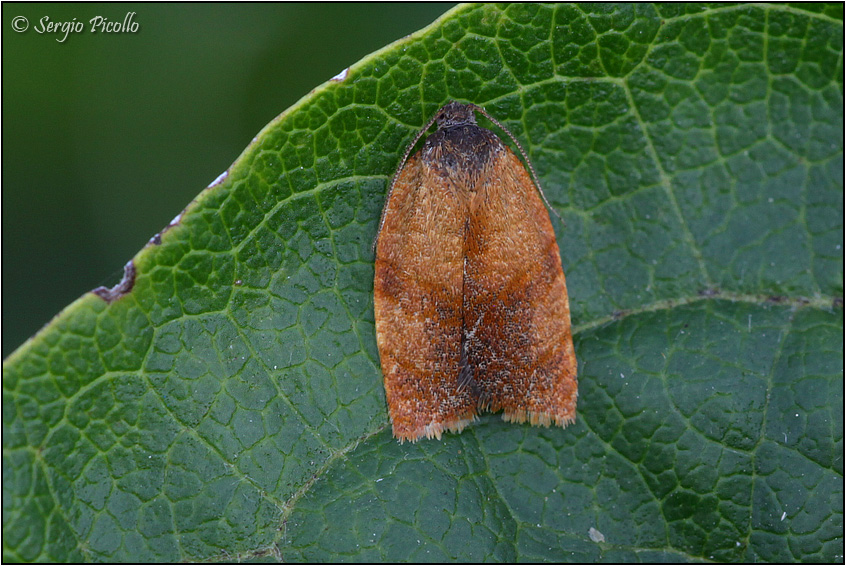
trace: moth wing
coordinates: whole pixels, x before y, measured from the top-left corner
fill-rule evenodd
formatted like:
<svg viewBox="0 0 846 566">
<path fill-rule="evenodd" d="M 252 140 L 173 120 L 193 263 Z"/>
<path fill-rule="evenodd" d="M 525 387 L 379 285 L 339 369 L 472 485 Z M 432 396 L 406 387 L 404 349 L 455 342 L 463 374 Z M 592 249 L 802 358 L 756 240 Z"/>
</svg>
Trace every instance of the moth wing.
<svg viewBox="0 0 846 566">
<path fill-rule="evenodd" d="M 374 294 L 376 332 L 389 410 L 395 438 L 415 441 L 423 436 L 439 438 L 444 430 L 460 430 L 475 418 L 477 402 L 470 391 L 459 384 L 464 256 L 463 252 L 467 202 L 446 187 L 444 179 L 425 166 L 418 152 L 404 166 L 387 201 L 376 250 Z"/>
<path fill-rule="evenodd" d="M 504 145 L 480 177 L 470 206 L 465 283 L 465 339 L 466 357 L 479 391 L 480 405 L 493 411 L 503 410 L 505 420 L 565 426 L 574 420 L 577 394 L 577 366 L 571 334 L 569 304 L 559 250 L 549 216 L 522 162 Z"/>
</svg>

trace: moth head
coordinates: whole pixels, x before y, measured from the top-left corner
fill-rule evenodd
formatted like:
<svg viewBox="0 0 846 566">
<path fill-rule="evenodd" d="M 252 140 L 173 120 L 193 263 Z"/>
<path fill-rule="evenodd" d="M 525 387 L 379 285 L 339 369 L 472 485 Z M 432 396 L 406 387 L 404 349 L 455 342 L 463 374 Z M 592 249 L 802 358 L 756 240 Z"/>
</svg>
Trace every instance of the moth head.
<svg viewBox="0 0 846 566">
<path fill-rule="evenodd" d="M 476 125 L 476 120 L 473 105 L 467 105 L 454 101 L 452 101 L 440 109 L 435 119 L 438 129 L 442 129 L 465 125 Z"/>
</svg>

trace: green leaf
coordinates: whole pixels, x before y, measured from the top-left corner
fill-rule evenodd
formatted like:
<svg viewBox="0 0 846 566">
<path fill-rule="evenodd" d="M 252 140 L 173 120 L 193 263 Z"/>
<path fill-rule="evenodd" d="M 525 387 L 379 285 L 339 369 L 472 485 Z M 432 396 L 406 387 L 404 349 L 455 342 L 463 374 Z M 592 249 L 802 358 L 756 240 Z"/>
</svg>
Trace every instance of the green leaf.
<svg viewBox="0 0 846 566">
<path fill-rule="evenodd" d="M 389 561 L 843 561 L 843 13 L 840 5 L 629 5 L 459 6 L 429 27 L 363 60 L 289 109 L 262 131 L 221 180 L 201 193 L 176 220 L 134 258 L 123 287 L 84 295 L 5 361 L 3 381 L 3 542 L 6 561 L 152 561 L 243 559 Z M 375 341 L 372 308 L 373 242 L 388 183 L 407 143 L 438 107 L 451 99 L 475 102 L 505 123 L 527 148 L 552 206 L 571 298 L 580 388 L 578 422 L 563 430 L 514 425 L 490 414 L 461 434 L 401 446 L 390 435 Z"/>
</svg>

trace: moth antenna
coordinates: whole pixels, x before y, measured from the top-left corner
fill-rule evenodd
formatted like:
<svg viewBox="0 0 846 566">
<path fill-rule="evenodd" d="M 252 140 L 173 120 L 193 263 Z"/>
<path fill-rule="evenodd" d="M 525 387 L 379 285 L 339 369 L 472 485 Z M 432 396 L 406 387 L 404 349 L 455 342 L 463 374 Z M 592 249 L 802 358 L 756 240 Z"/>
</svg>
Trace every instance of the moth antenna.
<svg viewBox="0 0 846 566">
<path fill-rule="evenodd" d="M 374 254 L 378 243 L 378 239 L 384 224 L 390 202 L 390 197 L 393 191 L 398 178 L 412 150 L 419 140 L 435 122 L 443 108 L 442 106 L 417 134 L 407 148 L 402 158 L 390 183 L 376 236 L 374 239 L 371 250 Z"/>
<path fill-rule="evenodd" d="M 563 223 L 564 221 L 560 214 L 553 208 L 547 199 L 543 190 L 531 161 L 517 138 L 502 123 L 492 116 L 483 108 L 474 104 L 467 104 L 474 110 L 479 112 L 485 116 L 494 124 L 507 134 L 517 147 L 529 168 L 533 181 L 543 200 L 548 210 L 555 214 Z"/>
</svg>

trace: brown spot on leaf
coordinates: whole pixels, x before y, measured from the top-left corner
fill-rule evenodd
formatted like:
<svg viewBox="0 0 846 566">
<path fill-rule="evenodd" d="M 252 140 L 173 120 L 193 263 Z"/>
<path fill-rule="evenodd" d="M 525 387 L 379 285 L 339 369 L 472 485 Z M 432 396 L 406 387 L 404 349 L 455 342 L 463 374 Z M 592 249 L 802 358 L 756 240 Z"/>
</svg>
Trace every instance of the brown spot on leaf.
<svg viewBox="0 0 846 566">
<path fill-rule="evenodd" d="M 127 294 L 133 289 L 136 275 L 136 269 L 131 259 L 125 266 L 124 271 L 124 275 L 121 281 L 113 287 L 107 288 L 102 286 L 95 289 L 92 292 L 110 304 Z"/>
</svg>

